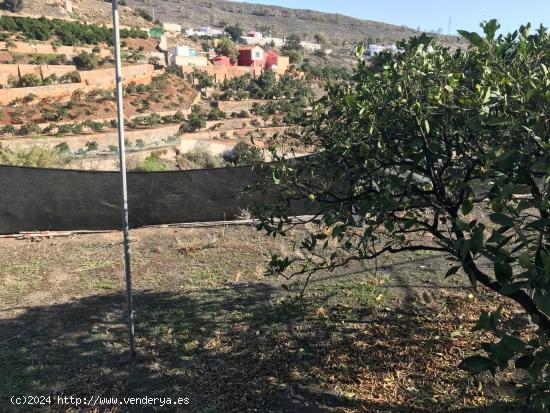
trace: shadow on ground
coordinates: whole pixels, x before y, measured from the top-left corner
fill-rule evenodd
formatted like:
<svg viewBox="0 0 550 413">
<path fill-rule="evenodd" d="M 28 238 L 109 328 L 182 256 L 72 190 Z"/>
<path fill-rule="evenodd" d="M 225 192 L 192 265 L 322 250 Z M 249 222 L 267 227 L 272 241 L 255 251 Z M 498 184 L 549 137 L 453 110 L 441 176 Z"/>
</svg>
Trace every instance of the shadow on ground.
<svg viewBox="0 0 550 413">
<path fill-rule="evenodd" d="M 333 309 L 328 309 L 328 315 L 308 318 L 305 307 L 284 299 L 272 286 L 261 284 L 237 284 L 188 294 L 141 291 L 135 294 L 137 343 L 140 354 L 134 367 L 120 362 L 126 347 L 125 298 L 122 293 L 89 297 L 62 304 L 22 309 L 16 317 L 0 320 L 0 411 L 13 409 L 6 400 L 9 395 L 55 394 L 83 396 L 190 397 L 190 406 L 155 408 L 156 411 L 238 412 L 246 411 L 305 412 L 358 411 L 438 411 L 433 408 L 412 408 L 442 392 L 434 388 L 435 382 L 429 375 L 407 390 L 401 391 L 395 401 L 366 399 L 363 395 L 379 392 L 386 383 L 376 383 L 376 377 L 392 376 L 398 366 L 414 368 L 435 363 L 430 357 L 449 343 L 428 342 L 426 338 L 441 334 L 441 325 L 399 316 L 394 312 L 371 313 L 359 327 L 346 326 L 337 319 Z M 457 393 L 437 402 L 442 411 L 479 411 L 474 409 L 450 407 L 453 402 L 464 399 L 465 386 L 457 386 Z M 368 388 L 354 394 L 350 389 L 361 387 L 363 382 Z M 142 411 L 152 411 L 152 407 L 141 407 Z M 370 374 L 375 382 L 367 382 Z"/>
</svg>

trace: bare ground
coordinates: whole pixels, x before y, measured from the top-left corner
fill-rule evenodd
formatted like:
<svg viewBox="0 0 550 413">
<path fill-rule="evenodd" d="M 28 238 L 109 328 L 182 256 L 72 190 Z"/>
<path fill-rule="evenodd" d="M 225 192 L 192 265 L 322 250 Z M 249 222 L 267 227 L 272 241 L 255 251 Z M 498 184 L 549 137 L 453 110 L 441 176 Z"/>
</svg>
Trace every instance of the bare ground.
<svg viewBox="0 0 550 413">
<path fill-rule="evenodd" d="M 39 395 L 189 397 L 189 406 L 79 408 L 83 411 L 305 412 L 406 411 L 484 411 L 492 402 L 509 400 L 515 377 L 508 373 L 499 376 L 500 388 L 484 378 L 477 384 L 457 367 L 462 357 L 474 351 L 469 342 L 480 333 L 470 332 L 481 309 L 494 309 L 500 300 L 486 292 L 474 293 L 460 274 L 450 281 L 442 278 L 450 264 L 438 255 L 423 253 L 382 257 L 374 274 L 372 264 L 346 268 L 332 274 L 321 274 L 309 288 L 303 302 L 294 302 L 278 280 L 263 276 L 268 250 L 290 251 L 290 243 L 265 237 L 250 227 L 190 229 L 153 228 L 131 231 L 138 360 L 133 367 L 119 362 L 126 348 L 125 303 L 121 235 L 115 232 L 31 241 L 0 239 L 0 411 L 33 411 L 27 408 L 16 410 L 7 399 L 11 395 Z M 504 319 L 518 312 L 510 303 L 505 303 Z M 76 411 L 65 406 L 51 405 L 49 411 Z M 291 236 L 298 237 L 303 228 Z"/>
</svg>

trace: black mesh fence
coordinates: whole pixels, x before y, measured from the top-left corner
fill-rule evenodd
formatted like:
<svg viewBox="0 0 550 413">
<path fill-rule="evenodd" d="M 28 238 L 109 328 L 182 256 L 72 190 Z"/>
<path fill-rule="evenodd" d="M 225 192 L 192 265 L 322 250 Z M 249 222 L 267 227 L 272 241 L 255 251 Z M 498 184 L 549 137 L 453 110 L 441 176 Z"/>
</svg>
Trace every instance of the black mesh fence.
<svg viewBox="0 0 550 413">
<path fill-rule="evenodd" d="M 116 172 L 83 171 L 0 166 L 0 234 L 9 234 L 24 231 L 65 230 L 90 230 L 121 229 L 121 203 L 120 174 Z M 128 189 L 130 226 L 134 228 L 147 225 L 228 220 L 238 217 L 254 200 L 242 191 L 246 186 L 256 180 L 257 176 L 251 166 L 242 167 L 152 173 L 128 172 Z M 300 214 L 304 209 L 298 204 L 295 213 Z"/>
</svg>

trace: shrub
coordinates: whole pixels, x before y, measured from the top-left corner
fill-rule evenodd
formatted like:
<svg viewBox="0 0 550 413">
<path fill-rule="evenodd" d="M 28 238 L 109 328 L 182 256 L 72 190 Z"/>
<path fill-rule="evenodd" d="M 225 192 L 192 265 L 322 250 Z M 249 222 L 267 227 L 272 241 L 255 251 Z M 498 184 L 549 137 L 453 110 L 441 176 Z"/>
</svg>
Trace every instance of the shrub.
<svg viewBox="0 0 550 413">
<path fill-rule="evenodd" d="M 209 113 L 207 117 L 208 120 L 218 120 L 225 119 L 227 115 L 226 114 L 226 113 L 217 108 L 212 108 Z"/>
<path fill-rule="evenodd" d="M 180 133 L 187 133 L 194 132 L 205 127 L 206 127 L 207 117 L 203 109 L 196 105 L 194 105 L 191 110 L 191 112 L 188 117 L 186 121 L 180 128 Z"/>
<path fill-rule="evenodd" d="M 182 159 L 187 162 L 187 169 L 193 168 L 194 169 L 213 168 L 217 168 L 225 166 L 223 160 L 219 155 L 212 154 L 205 146 L 198 144 L 189 152 L 181 155 Z"/>
<path fill-rule="evenodd" d="M 82 52 L 78 55 L 73 57 L 73 62 L 79 70 L 92 70 L 96 68 L 98 64 L 98 59 L 96 55 L 85 52 Z"/>
<path fill-rule="evenodd" d="M 57 133 L 60 134 L 64 134 L 71 133 L 72 129 L 72 126 L 69 124 L 60 124 L 62 125 L 58 125 L 58 128 Z"/>
<path fill-rule="evenodd" d="M 96 141 L 88 141 L 85 145 L 86 151 L 95 151 L 98 149 L 98 145 Z"/>
<path fill-rule="evenodd" d="M 6 165 L 10 165 L 31 167 L 48 168 L 63 167 L 66 163 L 67 159 L 63 154 L 63 153 L 55 149 L 41 146 L 35 146 L 29 149 L 14 151 L 8 148 L 2 148 L 0 145 L 0 163 Z"/>
<path fill-rule="evenodd" d="M 246 165 L 250 165 L 263 162 L 264 160 L 264 156 L 261 149 L 255 146 L 248 144 L 245 142 L 239 142 L 225 158 L 227 160 L 232 164 L 236 166 Z"/>
<path fill-rule="evenodd" d="M 54 146 L 54 149 L 62 153 L 69 153 L 70 151 L 70 149 L 67 143 L 65 142 L 63 142 L 59 144 Z"/>
<path fill-rule="evenodd" d="M 162 161 L 157 153 L 153 152 L 147 157 L 145 159 L 136 169 L 139 171 L 150 172 L 160 172 L 169 170 L 169 165 Z"/>
<path fill-rule="evenodd" d="M 136 148 L 139 150 L 141 150 L 146 146 L 144 141 L 141 139 L 137 139 L 136 142 Z"/>
<path fill-rule="evenodd" d="M 66 74 L 62 75 L 59 79 L 59 83 L 77 83 L 81 82 L 81 80 L 80 75 L 78 71 L 71 71 Z"/>
<path fill-rule="evenodd" d="M 24 4 L 23 0 L 4 0 L 3 5 L 4 8 L 10 11 L 15 13 L 20 11 L 24 8 Z"/>
<path fill-rule="evenodd" d="M 140 8 L 136 8 L 135 10 L 135 14 L 142 17 L 144 19 L 151 22 L 153 21 L 153 17 L 149 14 L 149 12 L 144 9 Z"/>
<path fill-rule="evenodd" d="M 20 78 L 17 84 L 18 87 L 33 87 L 42 85 L 42 81 L 38 76 L 29 73 L 22 76 Z"/>
<path fill-rule="evenodd" d="M 35 123 L 31 122 L 32 123 L 25 124 L 21 126 L 17 132 L 18 136 L 24 136 L 40 134 L 42 131 L 40 127 Z"/>
<path fill-rule="evenodd" d="M 3 127 L 2 132 L 4 134 L 8 134 L 12 136 L 16 133 L 16 129 L 13 125 L 9 124 Z"/>
<path fill-rule="evenodd" d="M 33 40 L 47 41 L 55 37 L 64 45 L 92 44 L 105 43 L 112 44 L 112 29 L 106 27 L 93 24 L 89 25 L 78 22 L 67 21 L 60 19 L 35 18 L 15 16 L 0 16 L 0 29 L 12 33 L 20 33 L 28 39 Z M 121 37 L 144 38 L 148 37 L 147 32 L 139 29 L 121 29 Z M 20 0 L 7 0 L 9 1 L 20 2 Z"/>
<path fill-rule="evenodd" d="M 58 83 L 59 80 L 56 74 L 54 73 L 44 78 L 44 85 L 48 85 Z"/>
</svg>

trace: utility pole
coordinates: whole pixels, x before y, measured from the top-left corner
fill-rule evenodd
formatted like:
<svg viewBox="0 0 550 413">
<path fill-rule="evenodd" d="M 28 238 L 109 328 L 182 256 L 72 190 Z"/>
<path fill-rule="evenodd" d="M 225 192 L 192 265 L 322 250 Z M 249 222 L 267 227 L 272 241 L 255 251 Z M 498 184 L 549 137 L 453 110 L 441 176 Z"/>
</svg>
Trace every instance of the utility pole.
<svg viewBox="0 0 550 413">
<path fill-rule="evenodd" d="M 116 78 L 117 118 L 119 146 L 119 157 L 123 207 L 122 212 L 122 220 L 124 243 L 125 273 L 127 295 L 128 317 L 129 341 L 129 361 L 133 361 L 135 357 L 135 341 L 134 316 L 132 290 L 132 279 L 129 240 L 128 198 L 127 193 L 127 181 L 126 170 L 125 147 L 124 124 L 123 97 L 122 78 L 121 52 L 120 47 L 120 30 L 119 21 L 118 0 L 112 0 L 113 34 L 115 56 Z"/>
</svg>

